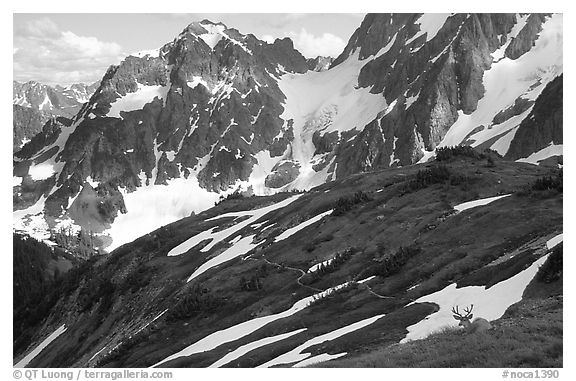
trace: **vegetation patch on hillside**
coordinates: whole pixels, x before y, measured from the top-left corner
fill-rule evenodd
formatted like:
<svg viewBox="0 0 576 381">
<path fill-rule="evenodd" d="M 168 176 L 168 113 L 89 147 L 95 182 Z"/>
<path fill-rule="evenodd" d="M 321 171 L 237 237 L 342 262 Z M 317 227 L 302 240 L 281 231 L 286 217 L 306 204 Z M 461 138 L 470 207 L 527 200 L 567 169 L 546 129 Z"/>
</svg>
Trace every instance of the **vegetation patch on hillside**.
<svg viewBox="0 0 576 381">
<path fill-rule="evenodd" d="M 331 216 L 340 216 L 351 210 L 358 205 L 372 200 L 372 198 L 366 193 L 362 191 L 358 191 L 353 194 L 340 197 L 334 204 L 334 209 Z"/>
</svg>

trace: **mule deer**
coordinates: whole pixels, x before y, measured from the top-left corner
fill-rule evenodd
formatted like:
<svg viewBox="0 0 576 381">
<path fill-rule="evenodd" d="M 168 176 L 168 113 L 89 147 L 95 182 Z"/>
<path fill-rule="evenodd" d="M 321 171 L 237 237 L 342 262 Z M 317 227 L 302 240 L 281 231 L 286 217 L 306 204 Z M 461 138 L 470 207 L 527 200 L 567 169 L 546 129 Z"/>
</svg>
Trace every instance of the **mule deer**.
<svg viewBox="0 0 576 381">
<path fill-rule="evenodd" d="M 452 312 L 455 319 L 460 321 L 459 326 L 464 327 L 467 331 L 471 333 L 476 332 L 482 332 L 492 328 L 492 325 L 486 319 L 482 318 L 477 318 L 470 322 L 473 316 L 472 312 L 473 304 L 468 308 L 464 309 L 465 316 L 459 313 L 458 306 L 452 308 Z"/>
</svg>

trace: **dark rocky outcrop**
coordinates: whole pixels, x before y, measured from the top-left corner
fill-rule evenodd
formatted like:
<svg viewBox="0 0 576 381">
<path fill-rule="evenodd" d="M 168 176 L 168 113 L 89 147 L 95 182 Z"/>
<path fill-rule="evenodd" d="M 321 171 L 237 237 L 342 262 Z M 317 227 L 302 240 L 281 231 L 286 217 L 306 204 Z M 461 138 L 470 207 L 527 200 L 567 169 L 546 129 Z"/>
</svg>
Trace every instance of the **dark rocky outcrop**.
<svg viewBox="0 0 576 381">
<path fill-rule="evenodd" d="M 499 112 L 499 113 L 495 115 L 492 121 L 492 124 L 495 125 L 502 123 L 509 119 L 513 117 L 521 114 L 532 106 L 535 102 L 528 99 L 522 98 L 517 98 L 514 104 L 508 108 Z"/>
<path fill-rule="evenodd" d="M 266 177 L 265 182 L 265 186 L 276 189 L 288 184 L 296 179 L 299 173 L 299 164 L 289 161 L 285 161 L 279 163 L 273 167 L 272 172 Z"/>
<path fill-rule="evenodd" d="M 34 136 L 41 131 L 43 126 L 50 117 L 50 114 L 28 107 L 17 105 L 13 105 L 13 153 L 17 152 L 22 147 L 24 142 L 29 141 Z"/>
<path fill-rule="evenodd" d="M 530 14 L 527 19 L 525 26 L 520 30 L 518 34 L 510 43 L 506 49 L 505 54 L 508 57 L 514 60 L 520 57 L 532 48 L 539 34 L 542 30 L 542 24 L 545 20 L 545 17 L 550 15 L 548 14 Z"/>
<path fill-rule="evenodd" d="M 556 145 L 563 144 L 563 75 L 560 75 L 547 85 L 535 102 L 534 107 L 530 113 L 521 123 L 510 145 L 506 158 L 515 160 L 521 158 L 527 157 L 531 154 L 539 151 L 552 143 Z"/>
</svg>

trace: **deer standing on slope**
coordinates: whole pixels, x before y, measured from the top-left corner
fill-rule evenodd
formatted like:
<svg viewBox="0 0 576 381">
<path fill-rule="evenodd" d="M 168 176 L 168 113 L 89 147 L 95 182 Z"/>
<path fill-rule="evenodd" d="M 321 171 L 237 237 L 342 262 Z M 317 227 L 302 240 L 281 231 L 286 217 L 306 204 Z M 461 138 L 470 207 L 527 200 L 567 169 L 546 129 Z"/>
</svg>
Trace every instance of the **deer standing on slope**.
<svg viewBox="0 0 576 381">
<path fill-rule="evenodd" d="M 463 326 L 469 333 L 482 332 L 491 329 L 492 325 L 486 319 L 482 318 L 477 318 L 470 322 L 473 316 L 472 312 L 473 304 L 464 310 L 465 315 L 460 314 L 457 306 L 452 308 L 452 312 L 455 319 L 460 321 L 459 326 Z"/>
</svg>

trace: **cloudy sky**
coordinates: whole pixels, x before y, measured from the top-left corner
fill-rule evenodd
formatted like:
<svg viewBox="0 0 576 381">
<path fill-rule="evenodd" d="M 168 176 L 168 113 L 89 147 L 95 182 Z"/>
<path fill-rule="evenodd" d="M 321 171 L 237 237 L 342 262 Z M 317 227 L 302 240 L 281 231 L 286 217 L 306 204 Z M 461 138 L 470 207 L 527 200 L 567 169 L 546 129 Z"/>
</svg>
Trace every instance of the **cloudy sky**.
<svg viewBox="0 0 576 381">
<path fill-rule="evenodd" d="M 77 82 L 93 82 L 100 79 L 109 65 L 119 63 L 126 55 L 139 51 L 157 48 L 172 40 L 191 22 L 206 19 L 223 22 L 245 34 L 251 33 L 264 41 L 287 36 L 293 39 L 296 48 L 306 57 L 321 55 L 337 56 L 341 52 L 351 35 L 363 19 L 364 14 L 286 13 L 266 14 L 262 13 L 242 14 L 223 13 L 137 14 L 93 14 L 53 13 L 47 14 L 13 13 L 13 80 L 22 81 L 35 80 L 43 83 L 66 85 Z"/>
</svg>

